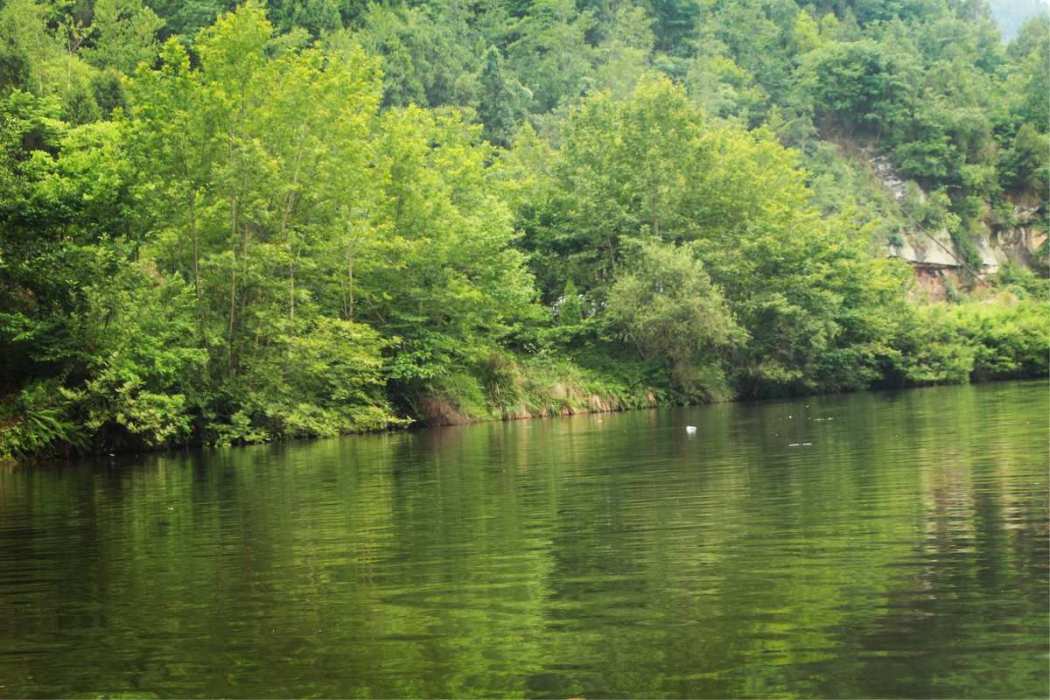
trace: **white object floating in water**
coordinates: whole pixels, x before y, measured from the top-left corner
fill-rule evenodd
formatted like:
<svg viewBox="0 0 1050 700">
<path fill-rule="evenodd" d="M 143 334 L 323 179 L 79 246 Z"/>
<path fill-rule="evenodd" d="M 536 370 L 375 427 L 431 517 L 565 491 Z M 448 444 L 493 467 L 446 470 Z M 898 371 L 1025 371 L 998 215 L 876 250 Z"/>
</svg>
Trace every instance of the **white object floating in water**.
<svg viewBox="0 0 1050 700">
<path fill-rule="evenodd" d="M 795 447 L 805 447 L 812 446 L 812 442 L 803 442 L 799 443 L 791 443 L 787 446 L 794 448 Z"/>
<path fill-rule="evenodd" d="M 695 426 L 686 426 L 686 430 L 687 434 L 695 434 L 697 431 L 697 427 Z"/>
</svg>

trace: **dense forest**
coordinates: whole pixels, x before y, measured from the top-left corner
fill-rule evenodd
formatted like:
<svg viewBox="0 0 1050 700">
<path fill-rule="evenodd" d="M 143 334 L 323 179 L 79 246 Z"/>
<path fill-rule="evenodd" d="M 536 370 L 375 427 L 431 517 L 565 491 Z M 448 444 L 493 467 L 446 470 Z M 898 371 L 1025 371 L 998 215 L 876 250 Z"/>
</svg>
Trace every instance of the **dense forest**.
<svg viewBox="0 0 1050 700">
<path fill-rule="evenodd" d="M 450 0 L 430 3 L 341 0 L 1 0 L 0 22 L 0 457 L 202 444 L 235 444 L 464 420 L 1046 375 L 1050 342 L 1046 242 L 1027 259 L 984 271 L 977 243 L 1023 224 L 1038 234 L 1047 226 L 1050 177 L 1050 20 L 1031 18 L 1007 45 L 984 0 Z M 925 231 L 945 231 L 962 263 L 939 300 L 923 294 L 909 265 L 889 254 L 902 238 Z M 876 162 L 890 168 L 904 189 L 895 195 L 876 174 Z"/>
</svg>

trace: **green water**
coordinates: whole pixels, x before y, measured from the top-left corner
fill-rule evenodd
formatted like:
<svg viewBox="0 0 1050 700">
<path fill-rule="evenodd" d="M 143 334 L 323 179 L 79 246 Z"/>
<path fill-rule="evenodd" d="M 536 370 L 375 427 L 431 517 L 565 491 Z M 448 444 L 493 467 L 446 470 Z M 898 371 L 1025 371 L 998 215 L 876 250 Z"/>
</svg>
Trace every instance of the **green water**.
<svg viewBox="0 0 1050 700">
<path fill-rule="evenodd" d="M 1048 485 L 1050 393 L 1045 382 L 922 390 L 496 424 L 278 446 L 18 469 L 0 473 L 0 696 L 278 696 L 781 697 L 1047 697 L 1050 687 Z"/>
</svg>

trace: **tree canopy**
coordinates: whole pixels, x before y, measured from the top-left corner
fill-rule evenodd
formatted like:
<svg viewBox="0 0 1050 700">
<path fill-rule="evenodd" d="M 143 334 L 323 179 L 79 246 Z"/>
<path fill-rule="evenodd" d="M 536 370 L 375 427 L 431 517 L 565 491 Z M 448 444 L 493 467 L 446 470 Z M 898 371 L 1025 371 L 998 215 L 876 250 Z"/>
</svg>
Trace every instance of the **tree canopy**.
<svg viewBox="0 0 1050 700">
<path fill-rule="evenodd" d="M 601 2 L 558 0 L 370 4 L 347 0 L 192 0 L 9 0 L 0 6 L 0 355 L 0 454 L 245 442 L 378 429 L 402 423 L 738 397 L 752 397 L 1046 373 L 1045 251 L 991 279 L 961 278 L 951 308 L 920 303 L 910 270 L 884 253 L 901 236 L 947 231 L 962 258 L 972 262 L 981 240 L 1020 229 L 1037 236 L 1048 219 L 1050 23 L 1033 17 L 1005 45 L 985 3 L 767 0 Z M 902 193 L 890 193 L 874 172 L 878 160 L 903 181 Z"/>
</svg>

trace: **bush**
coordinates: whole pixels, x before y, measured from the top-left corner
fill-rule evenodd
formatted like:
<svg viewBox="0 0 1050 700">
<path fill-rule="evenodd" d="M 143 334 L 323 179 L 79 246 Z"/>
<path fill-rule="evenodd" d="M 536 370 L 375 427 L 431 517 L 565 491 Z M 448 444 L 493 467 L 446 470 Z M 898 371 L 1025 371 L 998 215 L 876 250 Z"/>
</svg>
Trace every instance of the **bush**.
<svg viewBox="0 0 1050 700">
<path fill-rule="evenodd" d="M 975 380 L 1026 378 L 1047 375 L 1050 364 L 1050 304 L 1043 302 L 1024 301 L 1012 304 L 1007 302 L 973 303 L 957 307 L 954 312 L 954 320 L 963 339 L 974 348 L 974 364 L 972 376 Z"/>
<path fill-rule="evenodd" d="M 690 399 L 724 398 L 728 385 L 721 363 L 724 352 L 743 341 L 747 335 L 736 323 L 719 288 L 713 284 L 690 247 L 656 242 L 638 243 L 638 251 L 632 263 L 618 276 L 609 293 L 607 313 L 612 324 L 621 330 L 624 337 L 634 343 L 644 358 L 666 363 L 675 387 Z"/>
<path fill-rule="evenodd" d="M 1038 276 L 1030 270 L 1021 266 L 1011 263 L 1006 263 L 999 270 L 993 279 L 996 286 L 1001 287 L 1020 299 L 1050 299 L 1050 280 Z"/>
<path fill-rule="evenodd" d="M 196 347 L 192 289 L 177 277 L 164 278 L 146 263 L 122 268 L 110 279 L 93 284 L 86 289 L 87 310 L 75 328 L 82 346 L 94 349 L 87 367 L 87 381 L 69 391 L 78 418 L 97 441 L 108 446 L 156 447 L 183 443 L 191 436 L 197 379 L 206 362 L 206 353 Z"/>
<path fill-rule="evenodd" d="M 973 301 L 957 305 L 938 304 L 919 308 L 914 324 L 901 344 L 903 377 L 912 384 L 966 383 L 971 380 L 1026 378 L 1045 376 L 1050 370 L 1050 306 L 1047 302 L 1002 298 L 985 302 Z"/>
<path fill-rule="evenodd" d="M 258 442 L 276 438 L 333 436 L 350 432 L 378 430 L 401 422 L 392 413 L 386 400 L 382 353 L 389 343 L 368 325 L 338 319 L 320 318 L 303 325 L 298 332 L 278 335 L 269 347 L 260 350 L 240 377 L 228 384 L 216 404 L 217 410 L 208 427 L 213 440 L 226 444 Z"/>
<path fill-rule="evenodd" d="M 56 381 L 36 382 L 20 392 L 14 400 L 5 406 L 0 406 L 0 460 L 8 458 L 23 458 L 48 454 L 62 446 L 83 444 L 83 431 L 69 416 L 69 399 Z"/>
</svg>

